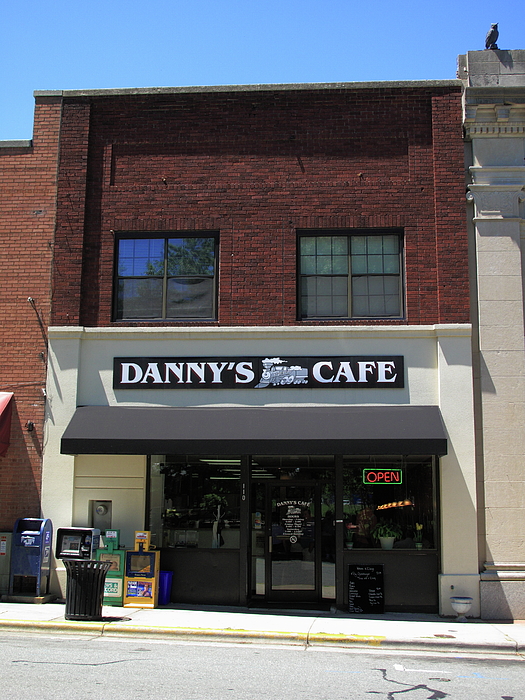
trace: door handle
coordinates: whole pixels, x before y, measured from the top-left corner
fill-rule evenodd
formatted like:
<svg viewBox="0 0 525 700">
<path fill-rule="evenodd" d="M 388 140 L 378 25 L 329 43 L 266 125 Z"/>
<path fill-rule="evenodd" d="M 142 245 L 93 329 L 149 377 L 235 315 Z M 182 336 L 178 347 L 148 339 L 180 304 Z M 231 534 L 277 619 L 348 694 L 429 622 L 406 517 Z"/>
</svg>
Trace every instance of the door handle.
<svg viewBox="0 0 525 700">
<path fill-rule="evenodd" d="M 273 541 L 272 535 L 270 535 L 269 538 L 268 549 L 269 553 L 272 553 L 272 549 Z"/>
</svg>

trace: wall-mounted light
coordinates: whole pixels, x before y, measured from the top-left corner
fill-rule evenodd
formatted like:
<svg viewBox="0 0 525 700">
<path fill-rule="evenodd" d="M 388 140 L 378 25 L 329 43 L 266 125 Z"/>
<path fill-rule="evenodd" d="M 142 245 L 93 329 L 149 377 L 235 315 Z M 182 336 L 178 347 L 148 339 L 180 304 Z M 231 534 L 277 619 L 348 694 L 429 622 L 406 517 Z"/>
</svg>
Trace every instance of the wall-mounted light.
<svg viewBox="0 0 525 700">
<path fill-rule="evenodd" d="M 32 432 L 34 429 L 34 423 L 31 421 L 27 421 L 25 425 L 27 432 Z"/>
</svg>

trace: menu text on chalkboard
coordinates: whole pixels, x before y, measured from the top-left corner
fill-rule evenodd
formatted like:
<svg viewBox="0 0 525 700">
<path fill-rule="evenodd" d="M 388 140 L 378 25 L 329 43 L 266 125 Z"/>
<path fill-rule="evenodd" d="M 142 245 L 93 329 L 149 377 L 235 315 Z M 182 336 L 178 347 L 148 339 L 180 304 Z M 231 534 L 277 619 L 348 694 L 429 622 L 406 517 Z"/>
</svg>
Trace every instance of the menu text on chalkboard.
<svg viewBox="0 0 525 700">
<path fill-rule="evenodd" d="M 349 613 L 380 614 L 384 613 L 384 583 L 383 564 L 372 565 L 368 564 L 349 564 L 349 587 L 348 591 L 349 599 Z"/>
</svg>

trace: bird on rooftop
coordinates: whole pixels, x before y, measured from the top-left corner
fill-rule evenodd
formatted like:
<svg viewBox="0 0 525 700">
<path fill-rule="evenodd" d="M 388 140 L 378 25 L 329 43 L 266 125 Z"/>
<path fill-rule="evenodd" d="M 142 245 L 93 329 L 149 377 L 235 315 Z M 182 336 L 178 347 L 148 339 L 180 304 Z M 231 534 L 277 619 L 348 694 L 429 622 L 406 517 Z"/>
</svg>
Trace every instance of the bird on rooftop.
<svg viewBox="0 0 525 700">
<path fill-rule="evenodd" d="M 486 36 L 485 45 L 485 49 L 497 49 L 496 43 L 499 36 L 498 23 L 492 23 L 489 31 Z"/>
</svg>

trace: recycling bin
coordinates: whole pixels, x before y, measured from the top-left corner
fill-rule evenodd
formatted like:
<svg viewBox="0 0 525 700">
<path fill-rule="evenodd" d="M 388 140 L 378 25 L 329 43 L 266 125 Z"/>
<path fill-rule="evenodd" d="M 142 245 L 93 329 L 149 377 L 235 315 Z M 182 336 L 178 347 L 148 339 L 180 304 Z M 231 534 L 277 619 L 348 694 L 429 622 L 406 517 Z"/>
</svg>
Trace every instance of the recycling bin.
<svg viewBox="0 0 525 700">
<path fill-rule="evenodd" d="M 171 592 L 173 573 L 172 571 L 160 571 L 159 582 L 158 605 L 168 605 L 171 601 Z"/>
<path fill-rule="evenodd" d="M 111 566 L 109 562 L 89 560 L 64 560 L 67 578 L 66 585 L 66 603 L 65 620 L 96 621 L 102 619 L 102 612 L 105 577 Z"/>
</svg>

